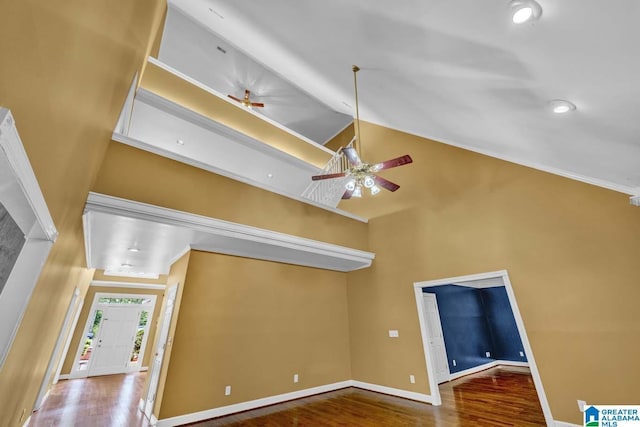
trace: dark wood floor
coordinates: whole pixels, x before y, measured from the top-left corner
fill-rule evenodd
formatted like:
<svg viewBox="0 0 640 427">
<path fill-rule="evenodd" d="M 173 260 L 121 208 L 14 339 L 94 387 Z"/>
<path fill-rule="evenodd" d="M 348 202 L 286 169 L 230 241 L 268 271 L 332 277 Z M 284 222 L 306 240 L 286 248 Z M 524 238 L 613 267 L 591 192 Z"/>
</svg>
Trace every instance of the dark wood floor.
<svg viewBox="0 0 640 427">
<path fill-rule="evenodd" d="M 515 426 L 520 427 L 545 426 L 544 419 L 531 376 L 526 368 L 498 367 L 443 384 L 440 388 L 443 404 L 437 407 L 431 405 L 354 388 L 349 388 L 193 424 L 190 426 L 203 427 L 225 426 L 272 427 L 375 426 L 402 427 L 406 426 L 481 427 Z M 29 427 L 56 426 L 87 426 L 100 427 L 107 426 L 148 427 L 147 423 L 137 409 L 140 393 L 144 380 L 144 374 L 130 374 L 99 377 L 87 380 L 62 381 L 54 387 L 43 408 L 33 416 Z"/>
<path fill-rule="evenodd" d="M 529 427 L 546 425 L 531 376 L 527 368 L 498 367 L 440 385 L 442 405 L 436 406 L 354 388 L 349 388 L 206 421 L 189 425 L 196 427 L 239 426 L 258 427 L 316 427 L 351 426 L 374 427 L 436 426 L 441 427 L 489 427 L 508 426 Z"/>
</svg>

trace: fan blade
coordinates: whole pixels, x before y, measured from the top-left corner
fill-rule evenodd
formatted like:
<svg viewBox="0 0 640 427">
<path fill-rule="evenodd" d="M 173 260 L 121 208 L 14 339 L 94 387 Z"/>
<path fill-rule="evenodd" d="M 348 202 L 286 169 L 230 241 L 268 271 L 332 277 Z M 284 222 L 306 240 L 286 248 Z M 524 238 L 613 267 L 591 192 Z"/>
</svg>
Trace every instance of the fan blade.
<svg viewBox="0 0 640 427">
<path fill-rule="evenodd" d="M 341 172 L 343 173 L 337 173 L 321 175 L 312 176 L 312 180 L 314 181 L 328 179 L 338 178 L 346 176 L 346 172 Z"/>
<path fill-rule="evenodd" d="M 261 103 L 253 102 L 249 104 L 253 107 L 260 107 L 260 108 L 264 107 L 264 103 Z"/>
<path fill-rule="evenodd" d="M 242 101 L 242 100 L 232 95 L 229 95 L 227 96 L 237 102 L 241 103 Z"/>
<path fill-rule="evenodd" d="M 394 192 L 400 188 L 400 186 L 379 176 L 374 176 L 374 180 L 376 184 L 383 188 L 387 189 L 389 191 Z"/>
<path fill-rule="evenodd" d="M 372 167 L 374 171 L 378 171 L 400 166 L 407 164 L 412 163 L 412 159 L 408 154 L 403 156 L 399 157 L 376 164 Z"/>
<path fill-rule="evenodd" d="M 342 149 L 348 160 L 351 165 L 356 166 L 360 165 L 362 163 L 355 148 L 351 147 L 347 147 Z"/>
<path fill-rule="evenodd" d="M 350 199 L 352 197 L 353 191 L 348 190 L 347 189 L 343 195 L 342 194 L 342 199 Z"/>
</svg>

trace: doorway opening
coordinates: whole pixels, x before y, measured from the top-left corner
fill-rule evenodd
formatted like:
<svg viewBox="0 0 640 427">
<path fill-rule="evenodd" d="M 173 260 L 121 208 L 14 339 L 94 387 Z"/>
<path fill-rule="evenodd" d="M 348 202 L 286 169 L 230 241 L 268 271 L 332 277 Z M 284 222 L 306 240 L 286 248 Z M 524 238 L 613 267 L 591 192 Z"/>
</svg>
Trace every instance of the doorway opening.
<svg viewBox="0 0 640 427">
<path fill-rule="evenodd" d="M 96 293 L 84 329 L 84 334 L 78 345 L 70 378 L 82 378 L 90 376 L 105 375 L 124 373 L 140 370 L 148 338 L 156 300 L 156 295 L 128 294 L 118 294 Z"/>
<path fill-rule="evenodd" d="M 508 364 L 529 367 L 546 422 L 553 423 L 551 412 L 542 384 L 535 360 L 517 304 L 506 269 L 501 271 L 448 278 L 414 283 L 414 287 L 431 396 L 434 405 L 440 405 L 442 401 L 438 384 L 468 374 L 497 365 L 504 361 L 495 359 L 504 354 L 508 354 Z M 464 304 L 468 298 L 482 298 L 479 292 L 473 292 L 473 290 L 493 288 L 488 297 L 501 299 L 500 294 L 504 292 L 515 323 L 515 330 L 521 341 L 510 344 L 506 350 L 498 345 L 498 355 L 482 346 L 477 346 L 475 357 L 466 357 L 457 360 L 447 354 L 447 351 L 441 318 L 438 308 L 438 294 L 455 293 L 447 297 L 456 299 L 455 292 L 460 293 L 459 303 Z M 491 333 L 491 326 L 487 326 L 489 339 L 492 343 L 492 349 L 496 347 L 496 342 L 503 342 L 505 337 L 497 337 L 495 331 Z M 472 326 L 466 325 L 470 329 L 464 333 L 467 340 L 477 339 Z M 486 319 L 486 314 L 474 313 L 478 316 L 484 316 L 486 322 L 492 323 Z M 454 316 L 457 323 L 463 316 Z M 463 362 L 462 366 L 458 367 L 458 362 Z M 470 307 L 460 307 L 464 310 Z M 454 353 L 459 349 L 452 349 Z M 454 371 L 453 376 L 450 371 Z"/>
</svg>

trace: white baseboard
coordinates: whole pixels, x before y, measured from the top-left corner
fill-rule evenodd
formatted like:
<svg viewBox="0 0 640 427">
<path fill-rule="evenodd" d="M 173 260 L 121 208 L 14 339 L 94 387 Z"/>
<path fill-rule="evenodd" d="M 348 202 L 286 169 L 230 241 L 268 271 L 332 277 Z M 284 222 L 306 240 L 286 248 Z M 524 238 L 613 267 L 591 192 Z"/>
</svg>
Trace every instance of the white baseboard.
<svg viewBox="0 0 640 427">
<path fill-rule="evenodd" d="M 405 390 L 388 387 L 354 380 L 355 381 L 351 381 L 351 386 L 377 392 L 391 395 L 396 396 L 427 403 L 433 403 L 432 396 L 421 393 L 413 392 Z"/>
<path fill-rule="evenodd" d="M 157 422 L 157 427 L 165 427 L 176 426 L 222 416 L 266 406 L 313 395 L 336 390 L 352 386 L 353 381 L 348 380 L 340 382 L 282 394 L 239 403 L 207 410 L 159 420 Z"/>
<path fill-rule="evenodd" d="M 450 373 L 449 381 L 468 375 L 472 374 L 494 367 L 501 365 L 507 366 L 526 367 L 530 367 L 528 362 L 513 361 L 503 360 L 494 360 L 494 361 L 451 374 Z"/>
<path fill-rule="evenodd" d="M 38 402 L 35 403 L 39 405 L 38 406 L 37 408 L 34 408 L 33 412 L 39 411 L 42 407 L 46 401 L 49 396 L 51 389 L 52 388 L 49 388 L 38 404 Z"/>
<path fill-rule="evenodd" d="M 518 361 L 500 360 L 496 360 L 496 364 L 499 365 L 513 366 L 520 367 L 529 367 L 529 363 L 527 362 Z"/>
<path fill-rule="evenodd" d="M 59 375 L 58 379 L 61 380 L 68 380 L 70 379 L 70 375 L 68 374 L 63 374 Z"/>
<path fill-rule="evenodd" d="M 449 381 L 468 375 L 476 373 L 496 366 L 498 365 L 496 361 L 492 361 L 475 367 L 470 368 L 454 373 L 450 374 Z"/>
<path fill-rule="evenodd" d="M 561 421 L 554 420 L 555 424 L 555 427 L 582 427 L 581 425 L 575 424 L 570 423 Z"/>
<path fill-rule="evenodd" d="M 26 420 L 22 427 L 27 427 L 29 425 L 31 418 L 31 416 L 29 416 Z"/>
<path fill-rule="evenodd" d="M 150 418 L 150 422 L 151 426 L 157 426 L 159 421 L 158 420 L 155 415 L 152 414 Z"/>
</svg>

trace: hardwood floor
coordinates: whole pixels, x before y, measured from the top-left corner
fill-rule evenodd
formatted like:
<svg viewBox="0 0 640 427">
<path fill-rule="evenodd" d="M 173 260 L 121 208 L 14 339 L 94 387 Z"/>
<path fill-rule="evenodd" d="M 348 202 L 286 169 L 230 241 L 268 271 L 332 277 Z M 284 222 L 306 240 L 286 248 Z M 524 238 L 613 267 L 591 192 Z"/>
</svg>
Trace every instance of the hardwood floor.
<svg viewBox="0 0 640 427">
<path fill-rule="evenodd" d="M 192 424 L 197 427 L 237 426 L 259 427 L 305 427 L 358 426 L 367 427 L 394 426 L 481 427 L 513 426 L 522 427 L 544 426 L 545 422 L 531 376 L 527 368 L 498 367 L 442 384 L 440 388 L 443 404 L 439 407 L 355 388 L 344 389 Z M 61 382 L 54 387 L 43 408 L 32 416 L 30 427 L 56 426 L 131 427 L 147 427 L 148 423 L 137 409 L 140 394 L 145 374 L 128 374 L 93 378 L 88 380 L 74 380 Z"/>
<path fill-rule="evenodd" d="M 81 379 L 61 381 L 52 387 L 48 397 L 40 410 L 32 414 L 29 427 L 146 427 L 150 425 L 144 416 L 138 409 L 138 404 L 144 384 L 146 372 L 129 374 L 111 375 Z"/>
<path fill-rule="evenodd" d="M 450 427 L 510 426 L 529 427 L 546 425 L 532 379 L 527 368 L 498 367 L 440 385 L 440 389 L 443 405 L 439 407 L 355 388 L 349 388 L 197 423 L 189 424 L 194 427 L 216 427 L 220 426 L 277 427 L 294 426 L 298 427 L 349 426 L 376 427 L 427 426 Z"/>
</svg>

